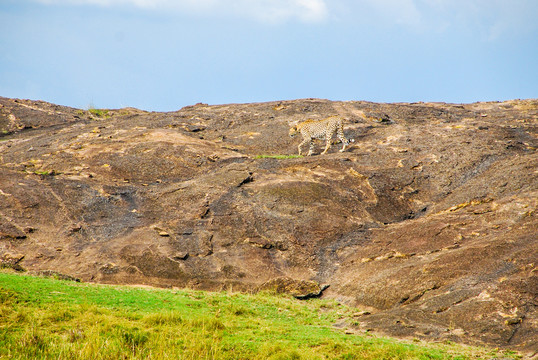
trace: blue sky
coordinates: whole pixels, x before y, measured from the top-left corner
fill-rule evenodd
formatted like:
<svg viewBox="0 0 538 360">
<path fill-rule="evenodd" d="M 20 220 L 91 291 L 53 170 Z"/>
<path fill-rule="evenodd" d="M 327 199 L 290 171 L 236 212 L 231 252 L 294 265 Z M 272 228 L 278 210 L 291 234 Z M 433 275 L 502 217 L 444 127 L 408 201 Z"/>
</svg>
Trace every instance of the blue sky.
<svg viewBox="0 0 538 360">
<path fill-rule="evenodd" d="M 43 100 L 79 108 L 97 107 L 116 108 L 130 106 L 152 111 L 171 111 L 200 102 L 212 104 L 240 103 L 309 98 L 388 102 L 440 101 L 456 103 L 538 97 L 538 0 L 177 0 L 0 0 L 0 96 Z"/>
</svg>

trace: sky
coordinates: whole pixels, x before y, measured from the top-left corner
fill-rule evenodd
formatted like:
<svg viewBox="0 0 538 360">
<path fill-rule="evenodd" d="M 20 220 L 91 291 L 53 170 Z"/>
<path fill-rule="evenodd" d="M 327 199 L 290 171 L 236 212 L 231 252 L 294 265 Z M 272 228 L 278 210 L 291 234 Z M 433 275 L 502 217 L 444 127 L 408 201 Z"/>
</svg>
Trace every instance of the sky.
<svg viewBox="0 0 538 360">
<path fill-rule="evenodd" d="M 538 0 L 21 0 L 0 0 L 0 96 L 47 101 L 83 109 L 134 107 L 151 111 L 172 111 L 197 103 L 219 104 L 260 102 L 309 98 L 319 98 L 344 101 L 404 102 L 433 101 L 456 103 L 538 98 Z"/>
</svg>

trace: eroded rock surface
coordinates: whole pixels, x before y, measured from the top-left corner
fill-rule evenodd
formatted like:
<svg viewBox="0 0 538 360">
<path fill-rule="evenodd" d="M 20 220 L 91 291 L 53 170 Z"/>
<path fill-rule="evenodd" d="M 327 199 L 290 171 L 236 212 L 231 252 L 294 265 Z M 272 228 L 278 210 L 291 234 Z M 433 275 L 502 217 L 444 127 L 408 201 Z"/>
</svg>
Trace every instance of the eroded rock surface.
<svg viewBox="0 0 538 360">
<path fill-rule="evenodd" d="M 532 352 L 538 350 L 538 227 L 536 210 L 538 201 L 538 99 L 458 105 L 440 103 L 380 104 L 365 102 L 336 102 L 314 99 L 254 104 L 210 106 L 199 104 L 168 113 L 152 113 L 131 109 L 88 112 L 35 101 L 0 98 L 0 256 L 3 264 L 34 271 L 53 271 L 86 281 L 218 289 L 254 290 L 265 284 L 310 284 L 317 292 L 321 283 L 331 286 L 322 294 L 367 310 L 358 318 L 361 327 L 393 335 L 480 343 Z M 335 114 L 346 116 L 345 134 L 356 141 L 342 154 L 335 145 L 325 156 L 275 159 L 269 155 L 296 155 L 299 139 L 287 137 L 289 125 L 310 118 L 322 118 Z"/>
</svg>

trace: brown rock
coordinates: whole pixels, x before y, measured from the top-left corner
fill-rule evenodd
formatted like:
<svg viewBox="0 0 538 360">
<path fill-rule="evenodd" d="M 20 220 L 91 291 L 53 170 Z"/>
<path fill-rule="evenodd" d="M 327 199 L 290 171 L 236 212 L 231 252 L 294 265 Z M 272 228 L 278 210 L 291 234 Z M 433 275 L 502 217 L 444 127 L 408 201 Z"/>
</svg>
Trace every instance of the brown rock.
<svg viewBox="0 0 538 360">
<path fill-rule="evenodd" d="M 487 344 L 522 350 L 537 348 L 538 316 L 536 305 L 538 277 L 536 270 L 538 186 L 538 100 L 524 100 L 467 104 L 423 103 L 380 104 L 360 101 L 340 102 L 312 99 L 266 103 L 209 106 L 201 104 L 170 113 L 151 113 L 134 109 L 109 110 L 97 125 L 86 111 L 35 101 L 0 98 L 0 258 L 12 254 L 26 254 L 16 264 L 32 271 L 52 270 L 88 281 L 192 287 L 215 290 L 227 287 L 251 291 L 265 284 L 295 292 L 299 297 L 320 293 L 319 283 L 332 285 L 323 294 L 372 311 L 370 315 L 360 317 L 361 327 L 394 335 Z M 289 125 L 310 118 L 321 118 L 335 114 L 345 116 L 345 136 L 354 140 L 343 154 L 334 147 L 324 156 L 286 158 L 297 153 L 298 140 L 288 137 Z M 41 175 L 54 169 L 54 176 Z"/>
<path fill-rule="evenodd" d="M 321 287 L 319 283 L 314 281 L 302 280 L 297 280 L 286 277 L 279 277 L 268 281 L 258 287 L 258 290 L 269 290 L 277 293 L 288 294 L 300 299 L 307 299 L 321 296 L 322 293 L 328 286 Z"/>
<path fill-rule="evenodd" d="M 3 268 L 9 268 L 18 271 L 25 271 L 25 270 L 20 264 L 23 259 L 24 259 L 25 255 L 19 254 L 15 255 L 8 253 L 3 253 L 5 254 L 0 254 L 0 269 Z"/>
</svg>

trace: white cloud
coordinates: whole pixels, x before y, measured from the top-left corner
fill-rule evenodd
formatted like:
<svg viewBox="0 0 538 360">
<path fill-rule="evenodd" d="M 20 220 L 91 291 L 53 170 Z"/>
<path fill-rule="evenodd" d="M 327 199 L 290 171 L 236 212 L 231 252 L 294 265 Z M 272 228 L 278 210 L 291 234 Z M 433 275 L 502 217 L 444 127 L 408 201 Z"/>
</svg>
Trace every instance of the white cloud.
<svg viewBox="0 0 538 360">
<path fill-rule="evenodd" d="M 57 5 L 94 5 L 106 7 L 121 6 L 130 6 L 145 9 L 167 11 L 176 11 L 192 13 L 196 13 L 202 15 L 219 16 L 226 15 L 239 16 L 267 22 L 275 23 L 292 20 L 298 20 L 304 22 L 319 22 L 325 20 L 328 16 L 328 9 L 325 0 L 33 0 L 44 4 Z"/>
<path fill-rule="evenodd" d="M 328 14 L 328 10 L 326 5 L 323 0 L 295 0 L 299 10 L 304 10 L 303 16 L 303 20 L 307 20 L 314 21 L 323 20 Z"/>
</svg>

